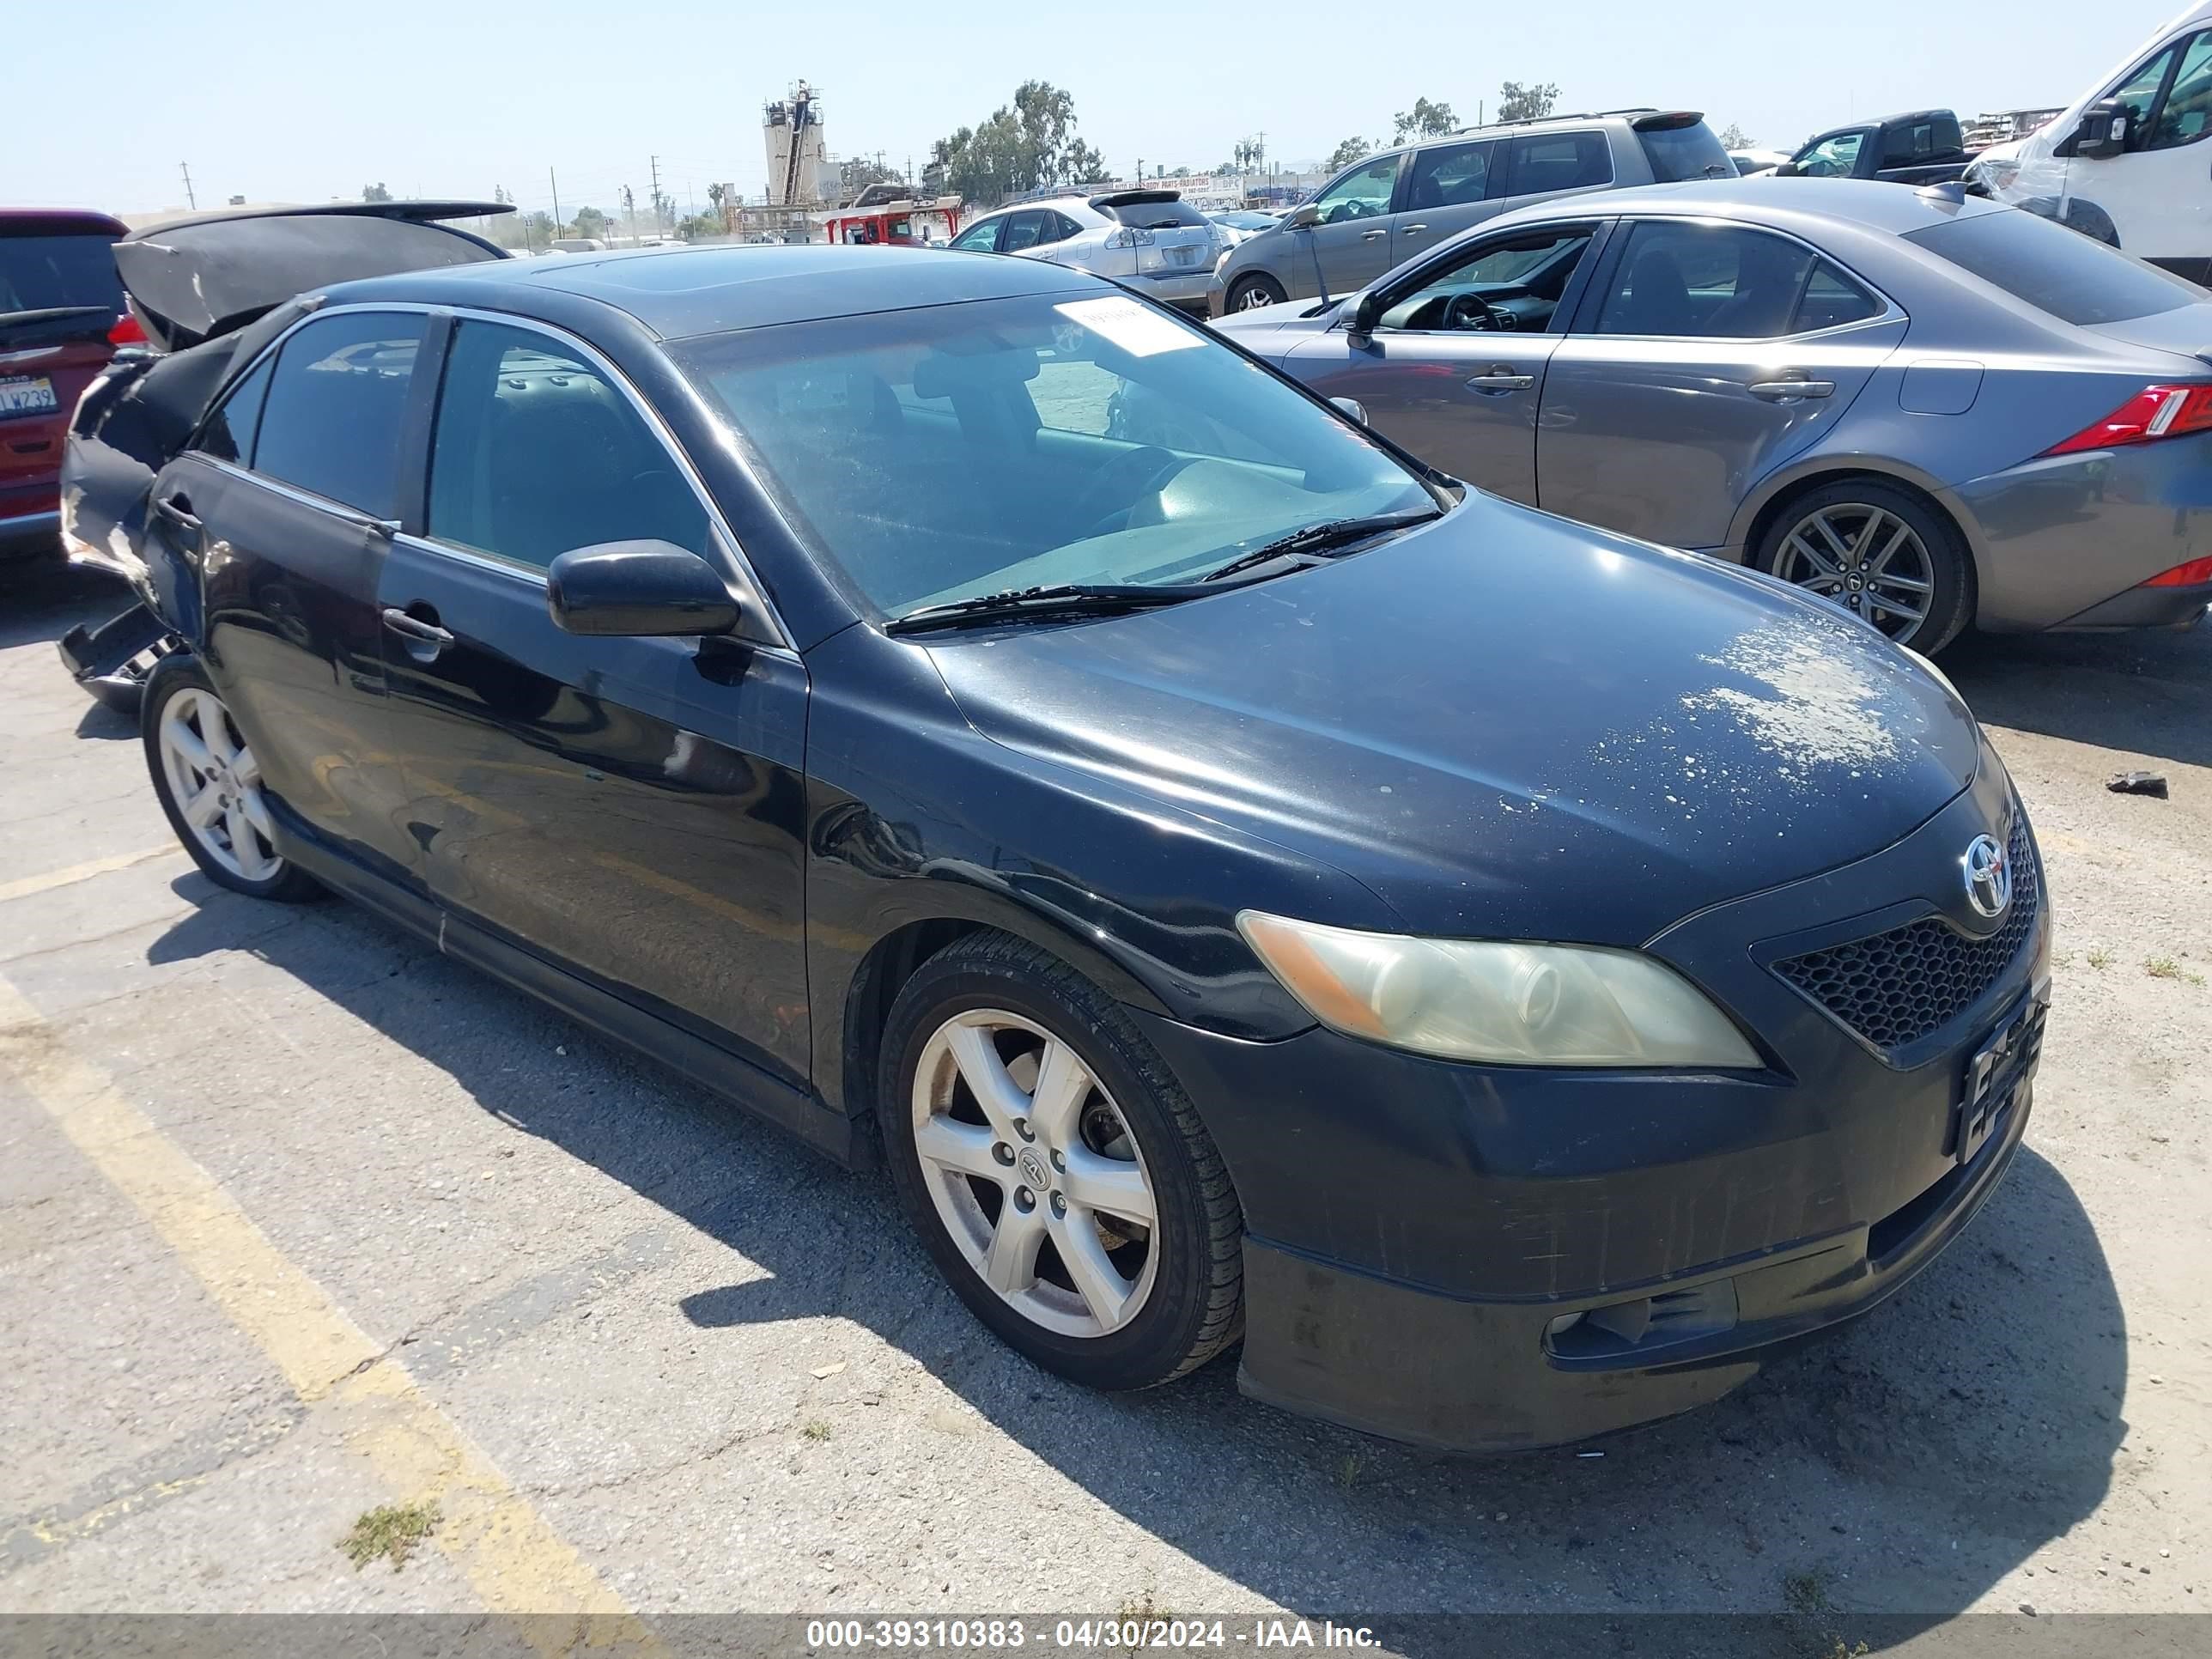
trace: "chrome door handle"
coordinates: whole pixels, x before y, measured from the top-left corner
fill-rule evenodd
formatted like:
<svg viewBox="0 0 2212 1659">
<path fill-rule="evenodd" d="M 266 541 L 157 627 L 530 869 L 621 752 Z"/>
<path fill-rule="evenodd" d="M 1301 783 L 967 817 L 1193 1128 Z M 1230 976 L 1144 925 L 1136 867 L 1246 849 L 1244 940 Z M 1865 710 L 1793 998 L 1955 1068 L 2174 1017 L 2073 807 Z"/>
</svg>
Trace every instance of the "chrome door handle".
<svg viewBox="0 0 2212 1659">
<path fill-rule="evenodd" d="M 1481 393 L 1499 393 L 1530 389 L 1535 385 L 1535 376 L 1532 374 L 1513 372 L 1506 366 L 1499 366 L 1470 379 L 1464 383 L 1469 388 Z"/>
<path fill-rule="evenodd" d="M 385 607 L 380 614 L 386 629 L 413 642 L 437 648 L 453 644 L 455 637 L 451 632 L 436 624 L 422 621 L 396 607 Z"/>
<path fill-rule="evenodd" d="M 185 532 L 197 532 L 202 529 L 202 520 L 191 512 L 190 500 L 181 490 L 155 500 L 154 504 L 156 514 Z"/>
<path fill-rule="evenodd" d="M 1389 233 L 1380 228 L 1362 233 L 1361 240 L 1380 240 L 1387 236 Z"/>
<path fill-rule="evenodd" d="M 1401 234 L 1410 234 L 1424 233 L 1429 228 L 1425 223 L 1416 223 L 1401 227 Z"/>
<path fill-rule="evenodd" d="M 1747 388 L 1752 395 L 1769 401 L 1785 402 L 1805 398 L 1824 398 L 1832 396 L 1836 389 L 1833 380 L 1803 379 L 1784 379 L 1752 383 Z"/>
</svg>

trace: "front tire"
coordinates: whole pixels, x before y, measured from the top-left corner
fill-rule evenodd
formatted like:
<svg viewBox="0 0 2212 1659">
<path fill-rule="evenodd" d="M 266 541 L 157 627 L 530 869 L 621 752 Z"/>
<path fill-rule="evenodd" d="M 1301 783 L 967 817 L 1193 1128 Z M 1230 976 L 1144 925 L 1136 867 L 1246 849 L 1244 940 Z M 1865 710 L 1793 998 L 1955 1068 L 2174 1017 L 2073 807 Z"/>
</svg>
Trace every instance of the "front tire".
<svg viewBox="0 0 2212 1659">
<path fill-rule="evenodd" d="M 256 897 L 293 902 L 317 896 L 322 890 L 312 878 L 277 854 L 258 762 L 197 658 L 181 653 L 163 659 L 149 678 L 141 703 L 142 734 L 155 791 L 176 834 L 203 872 L 221 886 Z"/>
<path fill-rule="evenodd" d="M 1227 312 L 1234 313 L 1282 303 L 1289 297 L 1282 285 L 1271 276 L 1262 274 L 1253 274 L 1240 278 L 1230 289 L 1226 302 Z"/>
<path fill-rule="evenodd" d="M 1851 479 L 1817 488 L 1784 505 L 1763 536 L 1757 555 L 1758 568 L 1829 599 L 1875 626 L 1894 642 L 1929 655 L 1948 643 L 1971 619 L 1974 589 L 1967 553 L 1957 530 L 1942 514 L 1907 490 L 1872 479 Z"/>
<path fill-rule="evenodd" d="M 1120 1391 L 1162 1384 L 1206 1364 L 1240 1333 L 1243 1216 L 1222 1159 L 1180 1086 L 1117 1003 L 1055 957 L 1024 941 L 986 933 L 959 941 L 919 967 L 895 1000 L 883 1041 L 878 1109 L 889 1164 L 903 1206 L 935 1262 L 978 1319 L 1034 1363 L 1091 1388 Z"/>
</svg>

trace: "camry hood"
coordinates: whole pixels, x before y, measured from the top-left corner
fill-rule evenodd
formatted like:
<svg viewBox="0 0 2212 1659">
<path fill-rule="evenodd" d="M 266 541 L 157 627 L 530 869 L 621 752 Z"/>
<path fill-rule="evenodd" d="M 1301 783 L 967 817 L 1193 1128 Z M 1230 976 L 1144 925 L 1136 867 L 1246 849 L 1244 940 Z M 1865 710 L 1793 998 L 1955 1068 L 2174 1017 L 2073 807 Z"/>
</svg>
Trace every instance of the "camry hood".
<svg viewBox="0 0 2212 1659">
<path fill-rule="evenodd" d="M 345 281 L 506 257 L 497 245 L 440 222 L 512 212 L 507 204 L 468 202 L 357 204 L 213 216 L 176 221 L 134 232 L 114 245 L 116 267 L 143 326 L 163 349 L 184 349 L 241 326 L 296 295 Z"/>
<path fill-rule="evenodd" d="M 1920 664 L 1852 618 L 1766 579 L 1477 495 L 1447 517 L 1363 555 L 1183 605 L 1085 623 L 994 629 L 933 643 L 931 654 L 966 717 L 986 736 L 1041 761 L 1095 772 L 1334 865 L 1366 884 L 1415 933 L 1640 945 L 1687 914 L 1865 857 L 1906 836 L 1972 781 L 1979 748 L 1973 718 Z"/>
</svg>

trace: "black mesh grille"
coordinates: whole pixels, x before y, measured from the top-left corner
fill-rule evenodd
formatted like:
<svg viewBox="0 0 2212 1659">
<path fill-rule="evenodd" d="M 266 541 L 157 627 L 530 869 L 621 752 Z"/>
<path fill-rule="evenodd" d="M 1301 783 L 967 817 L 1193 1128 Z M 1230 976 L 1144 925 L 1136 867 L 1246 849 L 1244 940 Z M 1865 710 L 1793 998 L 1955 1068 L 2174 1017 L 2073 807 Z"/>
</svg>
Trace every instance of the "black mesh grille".
<svg viewBox="0 0 2212 1659">
<path fill-rule="evenodd" d="M 2039 893 L 2025 813 L 2015 811 L 2007 853 L 2014 884 L 2010 910 L 2001 931 L 1985 939 L 1969 939 L 1940 918 L 1926 918 L 1874 936 L 1777 963 L 1774 970 L 1868 1041 L 1885 1051 L 1902 1048 L 1942 1027 L 1984 995 L 2011 964 L 2028 938 L 2039 907 Z"/>
</svg>

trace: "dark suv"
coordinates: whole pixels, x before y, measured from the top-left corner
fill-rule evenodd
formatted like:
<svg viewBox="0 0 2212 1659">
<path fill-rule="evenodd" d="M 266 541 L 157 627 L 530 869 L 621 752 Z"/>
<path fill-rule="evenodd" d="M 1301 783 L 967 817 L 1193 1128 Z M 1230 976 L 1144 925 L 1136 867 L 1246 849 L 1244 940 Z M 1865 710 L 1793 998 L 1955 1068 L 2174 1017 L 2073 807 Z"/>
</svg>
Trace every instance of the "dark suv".
<svg viewBox="0 0 2212 1659">
<path fill-rule="evenodd" d="M 0 557 L 27 556 L 58 550 L 58 479 L 68 422 L 78 397 L 121 345 L 143 339 L 127 310 L 111 249 L 126 228 L 116 220 L 98 213 L 0 209 Z"/>
<path fill-rule="evenodd" d="M 1210 315 L 1243 310 L 1327 291 L 1336 295 L 1358 289 L 1412 256 L 1492 216 L 1553 197 L 1636 185 L 1737 176 L 1727 153 L 1698 112 L 1637 109 L 1477 128 L 1365 157 L 1334 178 L 1279 226 L 1241 242 L 1219 259 L 1207 298 Z"/>
</svg>

